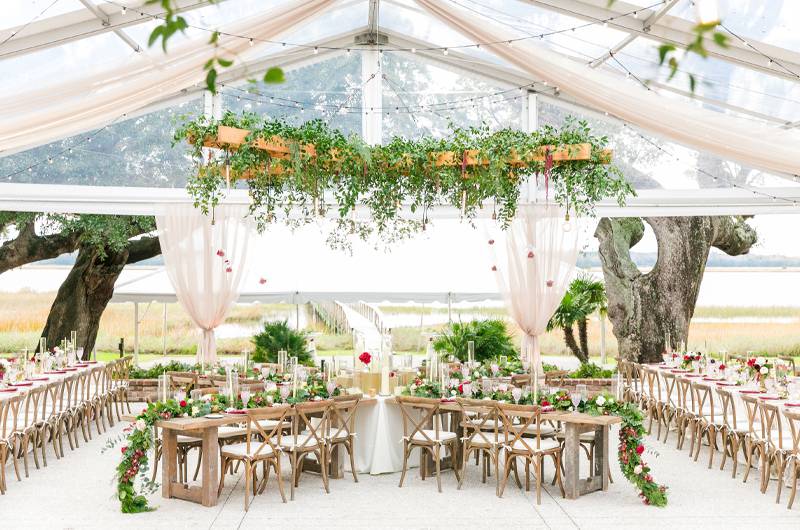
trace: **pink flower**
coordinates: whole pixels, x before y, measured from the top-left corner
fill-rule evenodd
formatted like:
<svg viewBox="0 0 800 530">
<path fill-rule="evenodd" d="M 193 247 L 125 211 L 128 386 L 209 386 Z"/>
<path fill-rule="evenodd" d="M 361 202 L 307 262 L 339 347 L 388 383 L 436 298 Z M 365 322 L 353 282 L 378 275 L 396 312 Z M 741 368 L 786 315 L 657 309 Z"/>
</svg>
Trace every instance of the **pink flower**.
<svg viewBox="0 0 800 530">
<path fill-rule="evenodd" d="M 262 284 L 266 284 L 267 280 L 263 277 L 259 279 L 259 284 L 264 285 Z"/>
<path fill-rule="evenodd" d="M 232 272 L 232 268 L 230 267 L 228 267 L 225 269 L 226 273 L 230 273 Z"/>
<path fill-rule="evenodd" d="M 644 446 L 640 444 L 636 448 L 636 452 L 639 456 L 640 455 L 644 452 Z"/>
<path fill-rule="evenodd" d="M 122 448 L 121 446 L 121 453 L 124 454 L 125 454 L 128 448 L 127 446 L 123 446 Z"/>
<path fill-rule="evenodd" d="M 216 255 L 220 257 L 224 257 L 225 256 L 225 252 L 221 249 L 220 249 L 216 251 Z"/>
</svg>

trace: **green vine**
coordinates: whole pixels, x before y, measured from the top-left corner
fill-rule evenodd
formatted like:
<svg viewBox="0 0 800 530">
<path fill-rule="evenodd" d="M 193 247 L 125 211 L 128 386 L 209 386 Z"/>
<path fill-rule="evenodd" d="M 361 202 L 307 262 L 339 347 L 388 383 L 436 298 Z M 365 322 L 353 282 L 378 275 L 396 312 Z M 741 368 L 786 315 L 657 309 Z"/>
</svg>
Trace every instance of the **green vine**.
<svg viewBox="0 0 800 530">
<path fill-rule="evenodd" d="M 425 228 L 433 208 L 447 205 L 460 209 L 464 218 L 473 219 L 484 205 L 494 206 L 499 224 L 506 228 L 516 214 L 522 184 L 531 178 L 538 179 L 540 188 L 547 186 L 549 198 L 578 216 L 593 215 L 595 203 L 610 197 L 621 205 L 635 192 L 615 166 L 603 163 L 603 152 L 609 139 L 592 135 L 588 123 L 569 118 L 560 129 L 547 126 L 531 133 L 508 129 L 491 132 L 487 126 L 464 128 L 452 127 L 446 138 L 425 138 L 414 140 L 396 137 L 384 145 L 368 146 L 358 137 L 346 137 L 320 120 L 313 120 L 298 126 L 248 113 L 238 114 L 227 112 L 220 121 L 202 117 L 184 123 L 174 134 L 174 143 L 189 141 L 191 154 L 198 163 L 198 173 L 190 178 L 187 187 L 197 207 L 205 213 L 212 212 L 229 187 L 247 177 L 252 214 L 262 230 L 282 214 L 290 223 L 304 224 L 326 214 L 331 203 L 335 203 L 337 223 L 329 240 L 334 246 L 354 235 L 364 238 L 376 232 L 385 240 L 400 239 Z M 510 153 L 515 152 L 523 156 L 545 146 L 561 146 L 591 143 L 591 159 L 556 163 L 547 169 L 541 160 L 522 167 L 508 164 Z M 245 142 L 237 149 L 204 150 L 203 143 L 215 141 L 220 124 L 251 131 Z M 286 140 L 290 148 L 289 157 L 281 158 L 256 147 L 257 140 L 267 141 L 276 136 Z M 432 158 L 436 153 L 453 153 L 453 165 L 435 165 Z M 370 212 L 369 221 L 355 219 L 356 205 L 364 205 Z M 462 165 L 463 157 L 473 153 L 484 164 Z M 314 145 L 315 153 L 308 152 L 307 145 Z M 403 206 L 408 205 L 412 215 L 408 215 Z"/>
</svg>

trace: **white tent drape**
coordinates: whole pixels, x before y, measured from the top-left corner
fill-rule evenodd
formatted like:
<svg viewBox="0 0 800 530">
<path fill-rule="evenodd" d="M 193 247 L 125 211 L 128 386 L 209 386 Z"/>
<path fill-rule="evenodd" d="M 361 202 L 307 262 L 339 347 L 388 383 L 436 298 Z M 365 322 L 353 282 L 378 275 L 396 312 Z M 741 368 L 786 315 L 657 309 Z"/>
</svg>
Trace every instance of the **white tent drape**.
<svg viewBox="0 0 800 530">
<path fill-rule="evenodd" d="M 189 315 L 202 334 L 197 353 L 197 363 L 213 364 L 216 360 L 215 328 L 223 322 L 229 310 L 238 297 L 245 273 L 249 242 L 252 234 L 252 222 L 246 216 L 248 208 L 241 206 L 217 206 L 214 221 L 190 205 L 178 205 L 167 214 L 156 216 L 157 228 L 166 270 L 180 304 Z"/>
<path fill-rule="evenodd" d="M 21 149 L 106 125 L 126 113 L 130 113 L 161 99 L 167 94 L 177 93 L 198 83 L 204 83 L 205 73 L 202 66 L 214 55 L 215 47 L 208 43 L 209 37 L 205 34 L 200 37 L 169 48 L 167 54 L 155 60 L 145 56 L 122 66 L 101 72 L 89 78 L 70 81 L 32 90 L 22 99 L 16 96 L 0 99 L 0 153 Z M 225 58 L 235 57 L 238 63 L 242 57 L 251 56 L 269 44 L 265 42 L 308 21 L 334 4 L 337 0 L 296 0 L 247 19 L 224 27 L 223 31 L 233 34 L 251 36 L 255 43 L 251 48 L 248 39 L 226 37 L 217 52 Z"/>
<path fill-rule="evenodd" d="M 580 239 L 580 233 L 575 221 L 566 222 L 565 211 L 556 204 L 533 204 L 519 207 L 517 216 L 509 228 L 495 239 L 490 239 L 488 243 L 494 259 L 492 267 L 495 272 L 498 288 L 504 299 L 510 315 L 523 332 L 522 348 L 523 358 L 531 362 L 531 369 L 542 375 L 541 355 L 538 336 L 545 332 L 547 323 L 563 297 L 572 278 L 576 264 Z"/>
<path fill-rule="evenodd" d="M 438 19 L 477 43 L 501 43 L 482 46 L 527 73 L 558 88 L 562 92 L 589 106 L 609 113 L 655 134 L 697 149 L 713 153 L 725 159 L 738 161 L 746 165 L 768 171 L 793 175 L 800 175 L 800 159 L 797 155 L 797 147 L 800 143 L 800 132 L 760 124 L 698 107 L 692 104 L 663 97 L 642 87 L 623 83 L 611 74 L 586 67 L 544 47 L 528 41 L 516 42 L 513 47 L 506 44 L 509 35 L 485 18 L 466 11 L 444 0 L 416 0 L 416 2 Z"/>
</svg>

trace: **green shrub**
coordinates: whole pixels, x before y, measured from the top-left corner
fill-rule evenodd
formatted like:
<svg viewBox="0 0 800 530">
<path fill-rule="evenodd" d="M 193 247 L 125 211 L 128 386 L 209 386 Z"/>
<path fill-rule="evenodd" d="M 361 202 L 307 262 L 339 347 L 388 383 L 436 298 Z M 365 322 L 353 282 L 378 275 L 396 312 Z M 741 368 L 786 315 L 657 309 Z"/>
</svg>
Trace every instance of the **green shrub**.
<svg viewBox="0 0 800 530">
<path fill-rule="evenodd" d="M 438 353 L 452 354 L 460 360 L 467 361 L 468 355 L 468 341 L 475 341 L 475 360 L 481 362 L 501 356 L 506 356 L 510 359 L 516 359 L 518 355 L 511 338 L 506 328 L 505 322 L 501 320 L 475 320 L 464 323 L 453 323 L 445 329 L 443 334 L 434 341 L 434 348 Z"/>
<path fill-rule="evenodd" d="M 578 369 L 569 374 L 569 378 L 582 379 L 588 379 L 611 378 L 615 372 L 610 369 L 604 369 L 594 363 L 588 362 L 590 363 L 582 363 Z"/>
<path fill-rule="evenodd" d="M 160 375 L 170 371 L 181 372 L 186 372 L 200 369 L 200 365 L 196 364 L 191 364 L 179 361 L 171 361 L 165 364 L 158 364 L 154 365 L 149 368 L 142 368 L 135 366 L 131 369 L 130 376 L 131 379 L 155 379 Z"/>
<path fill-rule="evenodd" d="M 290 328 L 287 320 L 266 323 L 262 332 L 254 336 L 252 341 L 255 347 L 252 360 L 256 362 L 277 362 L 277 355 L 279 350 L 287 350 L 289 357 L 296 356 L 299 363 L 308 365 L 312 363 L 311 352 L 307 346 L 307 333 Z"/>
</svg>

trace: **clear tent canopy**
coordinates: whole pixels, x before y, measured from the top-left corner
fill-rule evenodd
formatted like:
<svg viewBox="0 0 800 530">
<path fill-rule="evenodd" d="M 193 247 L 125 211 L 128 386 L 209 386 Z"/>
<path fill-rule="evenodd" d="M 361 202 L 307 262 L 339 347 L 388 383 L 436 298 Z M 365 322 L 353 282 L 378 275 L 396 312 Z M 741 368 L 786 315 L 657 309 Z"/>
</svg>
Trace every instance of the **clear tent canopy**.
<svg viewBox="0 0 800 530">
<path fill-rule="evenodd" d="M 671 140 L 597 110 L 522 71 L 456 29 L 433 17 L 414 0 L 337 0 L 323 13 L 272 39 L 260 40 L 237 56 L 233 67 L 220 73 L 220 94 L 211 97 L 199 82 L 151 99 L 107 122 L 7 148 L 0 138 L 0 209 L 49 210 L 108 213 L 154 213 L 160 205 L 189 200 L 182 189 L 193 164 L 184 145 L 172 146 L 173 125 L 184 116 L 246 110 L 298 122 L 318 117 L 347 134 L 359 134 L 373 144 L 395 136 L 444 135 L 450 124 L 531 129 L 543 124 L 560 125 L 568 114 L 588 120 L 594 131 L 610 136 L 615 161 L 639 193 L 625 209 L 601 203 L 598 213 L 605 215 L 653 215 L 794 212 L 800 199 L 798 176 L 757 169 Z M 516 38 L 559 54 L 563 60 L 617 76 L 619 83 L 655 92 L 666 107 L 677 100 L 761 126 L 790 131 L 800 127 L 800 36 L 789 24 L 800 17 L 800 3 L 777 0 L 721 0 L 716 3 L 730 47 L 711 47 L 708 59 L 688 56 L 681 61 L 678 75 L 670 78 L 668 67 L 658 65 L 657 45 L 663 42 L 684 46 L 692 39 L 697 7 L 689 0 L 629 0 L 610 3 L 605 0 L 447 0 L 446 4 L 501 28 L 511 44 Z M 155 67 L 169 68 L 169 54 L 147 44 L 148 35 L 163 14 L 159 5 L 137 0 L 99 1 L 89 0 L 12 0 L 0 25 L 0 88 L 2 113 L 12 112 L 12 104 L 36 108 L 30 87 L 44 88 L 65 82 L 90 80 L 87 98 L 102 90 L 104 72 L 145 59 Z M 211 31 L 299 1 L 264 2 L 257 0 L 176 0 L 190 28 L 170 41 L 170 51 L 195 39 L 207 39 Z M 247 80 L 270 66 L 280 66 L 286 71 L 286 83 L 260 86 L 255 94 Z M 246 201 L 245 190 L 233 190 L 231 201 Z M 693 94 L 688 87 L 687 74 L 699 80 Z M 223 40 L 248 39 L 248 35 L 223 35 Z M 94 123 L 86 117 L 75 116 L 76 123 Z"/>
</svg>

